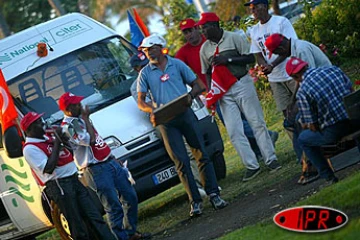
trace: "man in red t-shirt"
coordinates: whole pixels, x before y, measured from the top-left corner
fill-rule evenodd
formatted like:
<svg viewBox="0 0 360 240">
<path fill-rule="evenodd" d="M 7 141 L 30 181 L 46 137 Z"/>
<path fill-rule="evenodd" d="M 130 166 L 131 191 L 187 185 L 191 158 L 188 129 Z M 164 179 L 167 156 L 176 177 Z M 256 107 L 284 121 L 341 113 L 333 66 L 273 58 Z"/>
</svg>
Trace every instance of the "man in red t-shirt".
<svg viewBox="0 0 360 240">
<path fill-rule="evenodd" d="M 176 54 L 175 57 L 181 60 L 190 67 L 201 80 L 205 85 L 208 91 L 208 85 L 205 74 L 201 73 L 200 51 L 201 45 L 207 40 L 200 32 L 194 20 L 190 18 L 180 21 L 180 28 L 187 42 L 186 44 L 182 46 Z"/>
</svg>

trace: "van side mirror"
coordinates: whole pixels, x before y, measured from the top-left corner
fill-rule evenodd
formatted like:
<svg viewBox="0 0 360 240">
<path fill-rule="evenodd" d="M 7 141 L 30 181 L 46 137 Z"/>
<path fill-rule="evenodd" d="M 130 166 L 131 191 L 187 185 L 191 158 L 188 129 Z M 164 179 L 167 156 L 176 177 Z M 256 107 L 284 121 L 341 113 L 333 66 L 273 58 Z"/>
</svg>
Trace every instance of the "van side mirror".
<svg viewBox="0 0 360 240">
<path fill-rule="evenodd" d="M 5 132 L 2 139 L 3 141 L 3 145 L 5 149 L 8 156 L 8 157 L 13 158 L 20 157 L 23 155 L 22 150 L 22 138 L 19 134 L 18 130 L 16 126 L 10 126 Z"/>
</svg>

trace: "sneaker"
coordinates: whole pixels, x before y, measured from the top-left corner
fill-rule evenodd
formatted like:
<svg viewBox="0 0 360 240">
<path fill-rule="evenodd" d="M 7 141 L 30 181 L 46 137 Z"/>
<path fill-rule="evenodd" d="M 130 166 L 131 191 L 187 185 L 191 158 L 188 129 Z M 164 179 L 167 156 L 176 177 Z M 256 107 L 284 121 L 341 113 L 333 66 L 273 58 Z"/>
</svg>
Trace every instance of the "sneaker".
<svg viewBox="0 0 360 240">
<path fill-rule="evenodd" d="M 308 183 L 312 182 L 318 179 L 320 175 L 316 172 L 311 172 L 307 173 L 303 173 L 300 177 L 298 181 L 298 184 L 300 184 L 304 185 Z"/>
<path fill-rule="evenodd" d="M 276 172 L 278 170 L 282 168 L 282 167 L 278 162 L 277 160 L 273 160 L 268 166 L 269 170 L 270 168 L 270 173 Z"/>
<path fill-rule="evenodd" d="M 332 178 L 328 179 L 326 179 L 325 183 L 321 185 L 320 185 L 319 189 L 321 190 L 326 187 L 330 186 L 338 182 L 339 181 L 337 177 L 333 176 Z"/>
<path fill-rule="evenodd" d="M 217 194 L 210 194 L 210 202 L 215 210 L 221 209 L 226 207 L 227 205 L 228 207 L 228 203 L 224 200 Z"/>
<path fill-rule="evenodd" d="M 245 182 L 250 180 L 256 177 L 260 172 L 260 168 L 256 169 L 253 169 L 255 170 L 249 169 L 247 169 L 243 178 L 243 182 Z"/>
<path fill-rule="evenodd" d="M 202 214 L 202 203 L 200 202 L 201 203 L 192 202 L 191 204 L 190 217 L 199 216 Z"/>
<path fill-rule="evenodd" d="M 206 192 L 205 191 L 202 187 L 198 187 L 198 191 L 199 191 L 201 197 L 204 198 L 207 196 Z"/>
<path fill-rule="evenodd" d="M 151 233 L 145 233 L 147 232 L 142 233 L 138 232 L 133 233 L 135 234 L 129 236 L 129 240 L 147 240 L 152 238 L 152 237 Z"/>
<path fill-rule="evenodd" d="M 270 137 L 274 147 L 275 149 L 275 144 L 279 137 L 279 133 L 274 131 L 273 133 L 272 131 Z"/>
</svg>

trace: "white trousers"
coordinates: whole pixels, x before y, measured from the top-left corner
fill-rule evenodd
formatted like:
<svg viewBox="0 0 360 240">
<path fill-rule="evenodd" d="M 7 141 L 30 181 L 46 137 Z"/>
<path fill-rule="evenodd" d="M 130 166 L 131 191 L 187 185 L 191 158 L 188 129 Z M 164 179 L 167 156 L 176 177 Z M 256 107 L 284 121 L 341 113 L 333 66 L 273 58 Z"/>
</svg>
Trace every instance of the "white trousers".
<svg viewBox="0 0 360 240">
<path fill-rule="evenodd" d="M 245 75 L 231 87 L 228 91 L 220 100 L 220 107 L 225 123 L 226 128 L 232 143 L 247 169 L 255 169 L 259 168 L 259 164 L 244 133 L 243 125 L 241 116 L 241 112 L 244 114 L 252 129 L 256 140 L 266 165 L 269 165 L 273 160 L 277 160 L 272 142 L 265 123 L 263 113 L 254 85 L 252 78 L 248 75 Z"/>
</svg>

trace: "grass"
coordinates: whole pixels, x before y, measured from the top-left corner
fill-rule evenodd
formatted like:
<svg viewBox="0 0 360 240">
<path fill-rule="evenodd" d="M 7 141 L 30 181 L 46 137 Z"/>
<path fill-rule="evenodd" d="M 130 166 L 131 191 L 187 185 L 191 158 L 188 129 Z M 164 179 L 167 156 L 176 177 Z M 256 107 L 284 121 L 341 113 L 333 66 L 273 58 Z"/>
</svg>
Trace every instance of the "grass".
<svg viewBox="0 0 360 240">
<path fill-rule="evenodd" d="M 278 173 L 269 175 L 267 171 L 263 171 L 259 176 L 250 182 L 244 183 L 241 181 L 244 171 L 244 167 L 238 155 L 232 145 L 228 135 L 222 124 L 218 122 L 225 149 L 224 155 L 226 160 L 227 170 L 227 177 L 218 183 L 222 188 L 222 197 L 230 202 L 253 191 L 254 189 L 259 190 L 263 189 L 277 182 L 279 178 L 283 179 L 290 179 L 296 175 L 300 175 L 300 165 L 295 164 L 295 155 L 290 141 L 282 126 L 282 114 L 276 111 L 274 101 L 269 91 L 259 93 L 264 113 L 265 120 L 269 129 L 274 131 L 278 131 L 280 135 L 276 147 L 276 153 L 280 163 L 284 166 Z M 181 184 L 174 187 L 158 195 L 139 204 L 139 222 L 138 227 L 140 231 L 156 233 L 165 233 L 167 229 L 172 227 L 179 223 L 189 219 L 189 205 L 185 191 Z M 326 204 L 330 207 L 359 210 L 359 206 L 355 204 L 355 192 L 359 193 L 357 186 L 356 180 L 359 182 L 360 175 L 353 180 L 353 176 L 346 181 L 342 181 L 337 185 L 322 191 L 318 194 L 311 198 L 314 203 Z M 222 239 L 265 239 L 271 239 L 275 238 L 284 239 L 291 237 L 295 239 L 303 239 L 301 235 L 283 230 L 275 226 L 270 219 L 256 225 L 247 227 L 229 234 Z M 343 69 L 353 81 L 360 79 L 360 59 L 351 59 L 345 63 Z M 360 214 L 350 222 L 344 229 L 349 229 L 345 235 L 337 235 L 332 239 L 350 239 L 360 232 Z M 54 229 L 36 238 L 43 240 L 56 240 L 60 238 Z M 211 207 L 208 201 L 204 201 L 204 211 L 209 211 Z M 314 239 L 325 239 L 319 234 L 313 234 Z M 264 164 L 260 162 L 262 169 L 265 169 Z M 350 196 L 351 201 L 347 201 Z M 337 232 L 333 234 L 342 234 Z"/>
<path fill-rule="evenodd" d="M 358 199 L 360 188 L 359 182 L 360 180 L 360 173 L 357 173 L 336 184 L 326 188 L 305 200 L 298 202 L 295 206 L 308 205 L 318 205 L 330 207 L 341 210 L 347 214 L 350 220 L 344 227 L 332 232 L 311 234 L 297 233 L 288 231 L 280 228 L 275 225 L 270 218 L 265 220 L 260 223 L 235 231 L 221 238 L 221 240 L 244 239 L 250 239 L 254 240 L 259 239 L 292 239 L 296 240 L 309 239 L 311 236 L 311 239 L 358 239 L 360 235 L 360 205 Z"/>
</svg>

